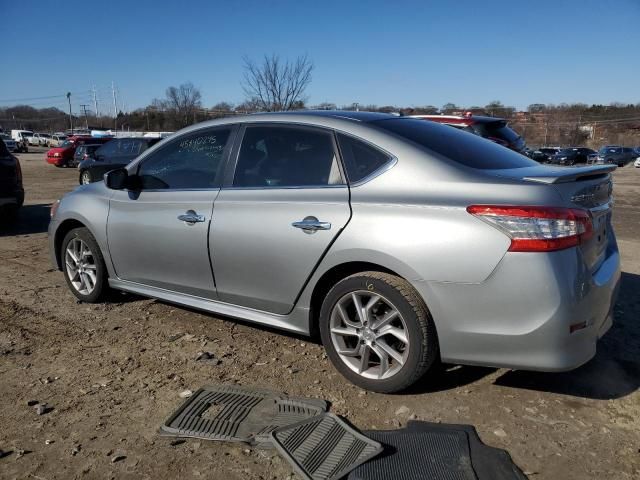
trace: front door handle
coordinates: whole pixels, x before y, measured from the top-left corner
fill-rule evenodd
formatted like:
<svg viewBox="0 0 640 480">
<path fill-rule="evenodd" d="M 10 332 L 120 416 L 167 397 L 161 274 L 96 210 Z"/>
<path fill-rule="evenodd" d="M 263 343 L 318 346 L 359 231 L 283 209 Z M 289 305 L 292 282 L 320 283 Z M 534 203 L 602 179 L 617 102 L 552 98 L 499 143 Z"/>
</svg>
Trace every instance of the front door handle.
<svg viewBox="0 0 640 480">
<path fill-rule="evenodd" d="M 312 216 L 307 216 L 301 221 L 293 222 L 292 225 L 293 227 L 302 229 L 306 233 L 313 233 L 318 230 L 329 230 L 331 227 L 331 223 L 319 221 L 316 217 Z"/>
<path fill-rule="evenodd" d="M 182 221 L 190 225 L 192 225 L 199 222 L 204 222 L 206 218 L 202 215 L 198 215 L 194 210 L 188 210 L 186 213 L 178 216 L 178 220 Z"/>
</svg>

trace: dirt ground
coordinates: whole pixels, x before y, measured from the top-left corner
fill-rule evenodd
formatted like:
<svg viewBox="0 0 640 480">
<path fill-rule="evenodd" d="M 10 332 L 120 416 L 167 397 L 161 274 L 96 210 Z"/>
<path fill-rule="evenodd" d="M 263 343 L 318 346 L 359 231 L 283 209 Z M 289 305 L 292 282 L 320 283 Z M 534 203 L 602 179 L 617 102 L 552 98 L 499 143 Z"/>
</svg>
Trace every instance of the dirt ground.
<svg viewBox="0 0 640 480">
<path fill-rule="evenodd" d="M 94 478 L 154 478 L 270 479 L 293 478 L 292 469 L 276 453 L 230 444 L 190 440 L 178 443 L 157 434 L 159 426 L 182 401 L 179 392 L 214 383 L 230 383 L 269 388 L 296 395 L 323 398 L 331 402 L 331 410 L 363 429 L 391 429 L 403 424 L 410 418 L 475 425 L 482 439 L 490 445 L 506 449 L 531 479 L 640 479 L 640 200 L 640 169 L 625 167 L 615 172 L 616 205 L 614 219 L 623 260 L 624 277 L 614 326 L 601 342 L 596 358 L 576 371 L 560 374 L 538 373 L 458 366 L 421 382 L 412 391 L 398 395 L 370 394 L 349 384 L 331 366 L 318 342 L 130 295 L 120 295 L 115 302 L 96 305 L 78 304 L 66 287 L 62 274 L 50 266 L 46 232 L 49 204 L 77 185 L 77 171 L 46 165 L 43 151 L 21 155 L 27 200 L 18 225 L 0 233 L 0 477 L 47 479 Z M 222 363 L 195 361 L 198 351 L 211 351 Z M 39 416 L 31 401 L 46 403 L 50 410 Z"/>
</svg>

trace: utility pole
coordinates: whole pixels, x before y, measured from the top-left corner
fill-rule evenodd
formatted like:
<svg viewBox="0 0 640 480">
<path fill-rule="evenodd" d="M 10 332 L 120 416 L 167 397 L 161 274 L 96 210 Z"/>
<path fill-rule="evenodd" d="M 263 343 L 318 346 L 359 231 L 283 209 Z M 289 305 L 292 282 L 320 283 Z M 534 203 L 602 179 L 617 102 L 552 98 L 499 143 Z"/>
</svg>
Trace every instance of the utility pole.
<svg viewBox="0 0 640 480">
<path fill-rule="evenodd" d="M 115 86 L 113 80 L 112 83 L 112 94 L 113 98 L 114 116 L 114 131 L 117 131 L 117 100 Z"/>
<path fill-rule="evenodd" d="M 93 85 L 92 88 L 92 93 L 94 106 L 95 112 L 96 121 L 97 121 L 99 116 L 98 109 L 97 97 L 95 85 Z"/>
<path fill-rule="evenodd" d="M 66 96 L 68 100 L 69 106 L 69 117 L 71 134 L 73 135 L 73 125 L 72 118 L 71 99 L 70 101 L 71 96 L 71 92 L 67 92 Z"/>
<path fill-rule="evenodd" d="M 87 110 L 88 105 L 84 104 L 81 104 L 80 106 L 83 112 L 85 120 L 85 128 L 88 129 L 88 125 Z"/>
</svg>

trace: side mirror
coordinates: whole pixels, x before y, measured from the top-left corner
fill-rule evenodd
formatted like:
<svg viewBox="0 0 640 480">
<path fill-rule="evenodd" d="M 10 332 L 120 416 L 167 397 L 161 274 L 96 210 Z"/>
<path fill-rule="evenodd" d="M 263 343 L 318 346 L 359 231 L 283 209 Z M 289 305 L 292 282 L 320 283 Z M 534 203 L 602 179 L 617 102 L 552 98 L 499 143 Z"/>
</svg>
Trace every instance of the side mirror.
<svg viewBox="0 0 640 480">
<path fill-rule="evenodd" d="M 107 172 L 104 176 L 104 180 L 107 188 L 117 190 L 122 190 L 126 188 L 130 188 L 131 182 L 127 171 L 124 167 Z"/>
</svg>

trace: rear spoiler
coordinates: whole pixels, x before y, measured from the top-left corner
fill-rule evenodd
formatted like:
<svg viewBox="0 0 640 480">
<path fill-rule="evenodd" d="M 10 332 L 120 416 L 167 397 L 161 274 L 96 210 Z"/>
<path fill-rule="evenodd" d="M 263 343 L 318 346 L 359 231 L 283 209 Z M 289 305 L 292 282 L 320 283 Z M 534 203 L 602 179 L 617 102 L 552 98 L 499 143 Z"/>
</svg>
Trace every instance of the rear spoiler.
<svg viewBox="0 0 640 480">
<path fill-rule="evenodd" d="M 618 166 L 614 165 L 599 165 L 597 166 L 592 166 L 573 168 L 549 169 L 549 172 L 542 175 L 527 176 L 523 177 L 523 180 L 547 184 L 567 183 L 582 180 L 586 180 L 604 176 L 615 170 Z"/>
</svg>

